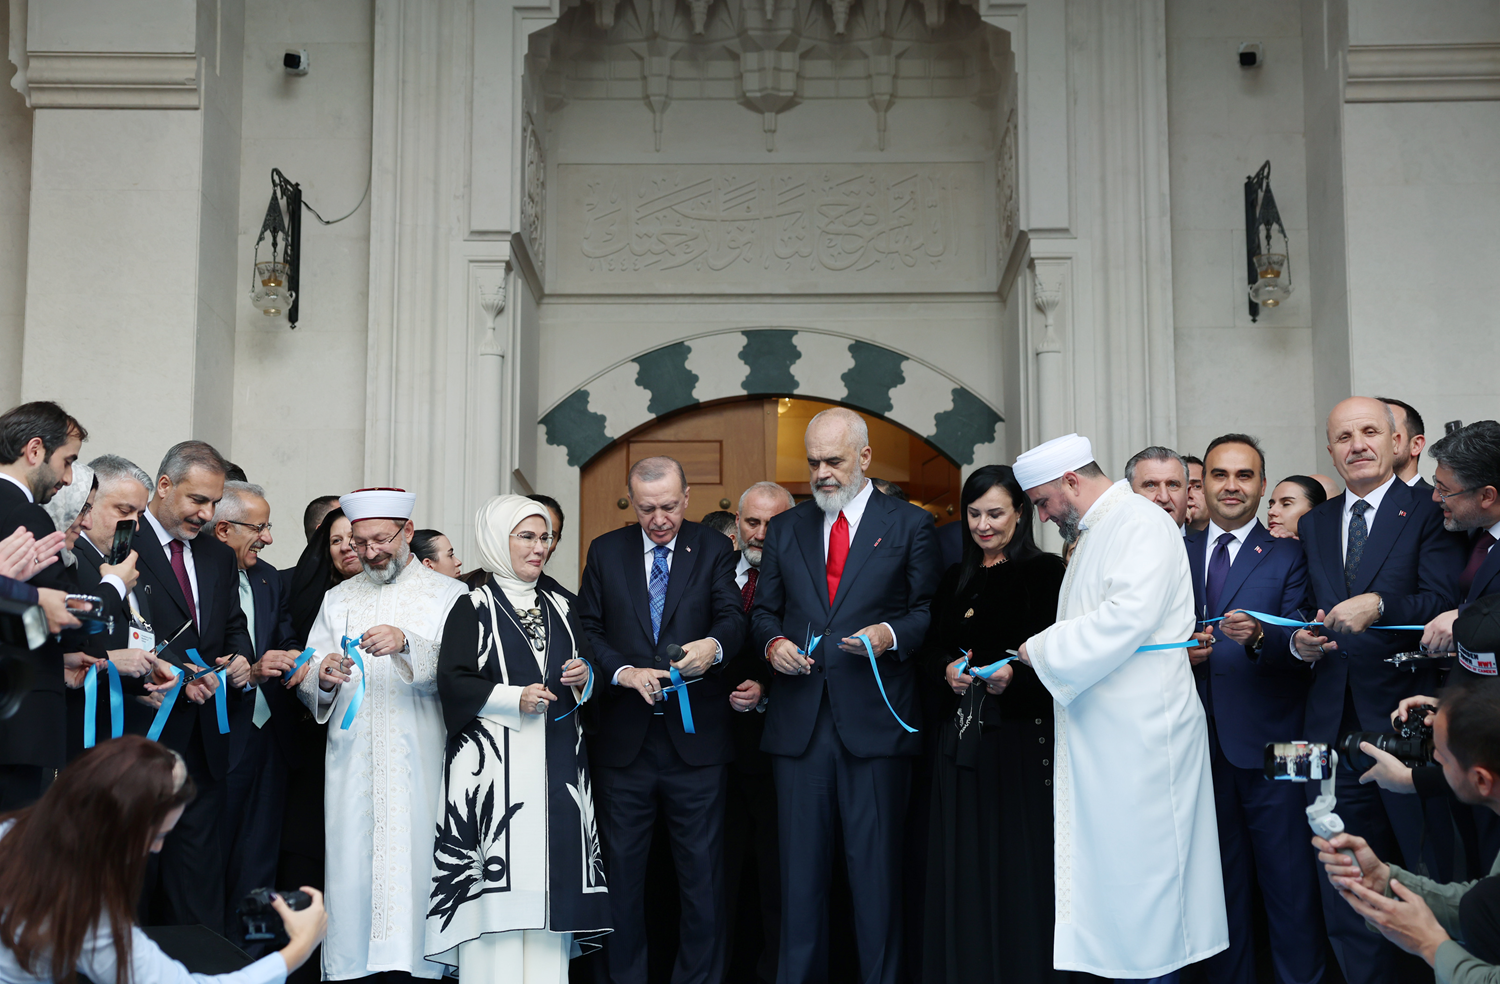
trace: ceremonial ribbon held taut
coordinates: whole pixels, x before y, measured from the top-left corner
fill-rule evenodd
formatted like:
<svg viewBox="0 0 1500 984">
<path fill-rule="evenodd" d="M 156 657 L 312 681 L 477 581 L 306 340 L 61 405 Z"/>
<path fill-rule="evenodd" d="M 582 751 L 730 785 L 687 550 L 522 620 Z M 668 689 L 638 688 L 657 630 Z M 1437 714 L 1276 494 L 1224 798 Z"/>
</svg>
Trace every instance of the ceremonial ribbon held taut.
<svg viewBox="0 0 1500 984">
<path fill-rule="evenodd" d="M 1277 626 L 1298 629 L 1322 627 L 1324 623 L 1320 621 L 1303 621 L 1249 610 L 1237 609 L 1237 610 L 1260 622 Z M 1145 652 L 1197 647 L 1201 644 L 1191 639 L 1185 642 L 1155 644 L 1140 647 L 1136 652 Z M 1422 625 L 1371 625 L 1369 629 L 1378 629 L 1390 631 L 1422 631 L 1426 627 Z M 1205 625 L 1222 621 L 1227 615 L 1201 620 Z"/>
</svg>

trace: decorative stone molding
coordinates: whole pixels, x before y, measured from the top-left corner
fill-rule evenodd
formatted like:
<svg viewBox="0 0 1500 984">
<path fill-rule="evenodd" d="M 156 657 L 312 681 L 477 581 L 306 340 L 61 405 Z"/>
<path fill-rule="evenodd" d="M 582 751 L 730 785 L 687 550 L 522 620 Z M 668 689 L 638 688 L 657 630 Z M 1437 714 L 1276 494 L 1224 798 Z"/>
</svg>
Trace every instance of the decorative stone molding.
<svg viewBox="0 0 1500 984">
<path fill-rule="evenodd" d="M 197 55 L 192 53 L 46 52 L 28 52 L 24 78 L 25 93 L 32 108 L 197 109 L 200 105 Z"/>
<path fill-rule="evenodd" d="M 1500 42 L 1475 43 L 1349 46 L 1345 102 L 1475 101 L 1500 99 Z"/>
<path fill-rule="evenodd" d="M 525 238 L 529 255 L 539 278 L 545 275 L 545 248 L 546 242 L 545 211 L 546 189 L 545 184 L 546 166 L 543 146 L 532 116 L 528 112 L 523 121 L 523 152 L 522 173 L 523 191 L 521 205 L 521 231 Z"/>
<path fill-rule="evenodd" d="M 1000 219 L 998 244 L 1001 269 L 1006 267 L 1019 227 L 1018 142 L 1016 113 L 1012 108 L 1002 133 L 997 165 L 997 205 Z"/>
</svg>

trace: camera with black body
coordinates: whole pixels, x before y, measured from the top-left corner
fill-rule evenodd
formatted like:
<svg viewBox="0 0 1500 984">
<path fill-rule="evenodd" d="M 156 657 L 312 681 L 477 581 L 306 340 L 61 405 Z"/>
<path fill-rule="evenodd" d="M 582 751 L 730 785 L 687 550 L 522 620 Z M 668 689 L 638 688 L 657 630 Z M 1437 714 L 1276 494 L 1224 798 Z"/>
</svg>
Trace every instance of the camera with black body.
<svg viewBox="0 0 1500 984">
<path fill-rule="evenodd" d="M 1433 704 L 1409 707 L 1406 719 L 1395 732 L 1350 732 L 1341 739 L 1339 746 L 1343 761 L 1353 771 L 1362 773 L 1375 766 L 1375 760 L 1360 749 L 1360 743 L 1366 742 L 1392 755 L 1409 767 L 1433 764 L 1433 727 L 1424 723 L 1429 713 L 1435 713 L 1437 709 Z"/>
<path fill-rule="evenodd" d="M 255 888 L 237 906 L 237 913 L 241 918 L 245 933 L 244 937 L 247 942 L 272 941 L 286 942 L 287 938 L 279 916 L 272 906 L 272 899 L 278 895 L 293 911 L 306 909 L 311 903 L 311 896 L 299 890 L 275 891 L 269 888 Z"/>
</svg>

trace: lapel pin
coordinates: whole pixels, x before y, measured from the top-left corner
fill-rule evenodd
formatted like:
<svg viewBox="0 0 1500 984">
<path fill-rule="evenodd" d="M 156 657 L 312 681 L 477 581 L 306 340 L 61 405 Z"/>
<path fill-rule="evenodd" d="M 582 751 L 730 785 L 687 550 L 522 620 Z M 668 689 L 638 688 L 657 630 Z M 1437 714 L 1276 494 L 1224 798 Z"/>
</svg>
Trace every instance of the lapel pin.
<svg viewBox="0 0 1500 984">
<path fill-rule="evenodd" d="M 872 547 L 872 549 L 878 546 L 881 541 L 882 541 L 883 537 L 881 537 L 876 540 Z"/>
<path fill-rule="evenodd" d="M 1262 552 L 1262 547 L 1258 546 L 1254 547 L 1256 553 L 1258 554 Z"/>
<path fill-rule="evenodd" d="M 1403 510 L 1399 511 L 1398 512 L 1398 513 L 1400 517 L 1405 517 L 1407 513 Z"/>
<path fill-rule="evenodd" d="M 691 552 L 691 547 L 689 546 L 685 546 L 685 548 L 684 548 L 686 552 Z"/>
</svg>

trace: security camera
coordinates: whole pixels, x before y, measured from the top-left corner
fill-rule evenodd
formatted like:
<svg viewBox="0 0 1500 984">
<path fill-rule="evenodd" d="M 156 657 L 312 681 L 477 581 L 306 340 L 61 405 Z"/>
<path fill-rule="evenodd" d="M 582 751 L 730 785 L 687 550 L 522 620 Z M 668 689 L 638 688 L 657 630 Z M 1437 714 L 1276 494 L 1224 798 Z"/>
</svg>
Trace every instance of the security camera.
<svg viewBox="0 0 1500 984">
<path fill-rule="evenodd" d="M 1240 67 L 1246 69 L 1260 67 L 1263 63 L 1263 51 L 1260 43 L 1248 42 L 1240 44 L 1238 51 L 1238 58 Z"/>
<path fill-rule="evenodd" d="M 283 65 L 288 75 L 300 76 L 308 74 L 309 68 L 309 57 L 306 49 L 286 51 L 283 58 Z"/>
</svg>

